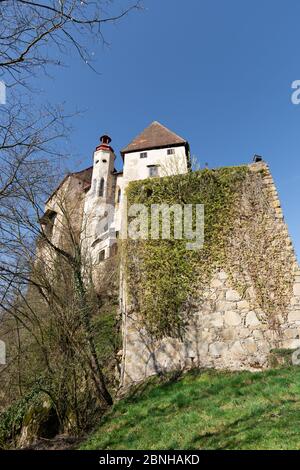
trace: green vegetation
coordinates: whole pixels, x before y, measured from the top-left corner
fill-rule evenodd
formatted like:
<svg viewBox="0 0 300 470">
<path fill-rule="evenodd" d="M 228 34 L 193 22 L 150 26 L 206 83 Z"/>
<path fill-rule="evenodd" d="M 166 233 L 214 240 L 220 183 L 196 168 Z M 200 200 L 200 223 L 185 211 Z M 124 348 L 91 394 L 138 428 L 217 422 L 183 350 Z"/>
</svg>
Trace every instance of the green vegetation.
<svg viewBox="0 0 300 470">
<path fill-rule="evenodd" d="M 95 339 L 96 348 L 100 363 L 102 364 L 103 370 L 112 393 L 114 393 L 114 388 L 116 384 L 116 374 L 115 369 L 117 365 L 116 356 L 117 352 L 121 349 L 121 338 L 118 311 L 118 300 L 116 297 L 105 303 L 96 315 L 92 318 L 92 326 Z"/>
<path fill-rule="evenodd" d="M 13 404 L 4 411 L 0 413 L 0 449 L 9 448 L 10 445 L 14 440 L 21 430 L 26 413 L 31 406 L 38 405 L 40 404 L 43 398 L 41 393 L 34 387 L 28 394 L 18 401 Z"/>
<path fill-rule="evenodd" d="M 158 338 L 166 336 L 182 336 L 185 323 L 181 308 L 194 293 L 194 289 L 206 286 L 215 269 L 226 266 L 226 256 L 225 249 L 235 215 L 233 207 L 241 192 L 241 185 L 249 172 L 248 166 L 216 169 L 193 172 L 183 175 L 132 182 L 127 190 L 128 204 L 142 203 L 149 208 L 150 215 L 150 205 L 164 203 L 169 205 L 178 204 L 182 206 L 186 204 L 204 204 L 205 210 L 205 239 L 203 248 L 199 250 L 190 250 L 186 249 L 187 239 L 174 239 L 174 233 L 171 229 L 171 239 L 161 240 L 147 240 L 129 241 L 126 246 L 127 262 L 127 275 L 130 293 L 134 305 L 149 333 Z M 171 227 L 175 221 L 171 220 Z"/>
<path fill-rule="evenodd" d="M 300 368 L 293 367 L 257 373 L 244 372 L 192 371 L 179 378 L 160 383 L 158 378 L 153 378 L 139 388 L 129 397 L 116 403 L 110 413 L 106 416 L 98 430 L 82 445 L 81 449 L 190 449 L 300 449 Z"/>
<path fill-rule="evenodd" d="M 277 221 L 273 202 L 274 196 L 272 189 L 265 186 L 266 169 L 262 168 L 255 172 L 246 166 L 191 172 L 183 175 L 132 182 L 127 189 L 128 204 L 144 204 L 148 209 L 148 216 L 152 215 L 150 205 L 157 204 L 179 205 L 190 204 L 203 204 L 205 216 L 204 245 L 200 250 L 187 250 L 187 239 L 174 239 L 173 227 L 174 221 L 171 216 L 171 238 L 160 240 L 151 239 L 150 227 L 148 227 L 149 240 L 128 240 L 125 247 L 126 270 L 130 299 L 134 310 L 139 316 L 142 326 L 146 326 L 149 334 L 158 339 L 168 336 L 183 337 L 190 306 L 197 300 L 198 305 L 203 299 L 203 294 L 216 270 L 223 269 L 229 274 L 232 287 L 239 291 L 249 302 L 254 310 L 261 310 L 267 314 L 267 320 L 272 328 L 276 328 L 277 315 L 284 313 L 292 295 L 294 254 L 287 247 L 287 238 L 282 225 Z M 254 288 L 255 296 L 249 292 Z"/>
</svg>

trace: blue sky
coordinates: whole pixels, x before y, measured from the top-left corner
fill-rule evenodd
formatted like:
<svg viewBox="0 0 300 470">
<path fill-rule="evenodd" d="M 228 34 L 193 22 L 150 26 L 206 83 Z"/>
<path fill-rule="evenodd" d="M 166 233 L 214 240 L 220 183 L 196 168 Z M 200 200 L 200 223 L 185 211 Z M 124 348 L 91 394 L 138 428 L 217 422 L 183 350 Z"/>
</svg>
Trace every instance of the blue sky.
<svg viewBox="0 0 300 470">
<path fill-rule="evenodd" d="M 300 254 L 300 223 L 298 213 L 298 202 L 300 197 L 300 107 L 291 103 L 291 83 L 300 78 L 300 59 L 298 51 L 300 40 L 300 0 L 144 0 L 144 10 L 132 14 L 117 24 L 106 26 L 104 33 L 111 47 L 89 44 L 95 59 L 94 65 L 101 74 L 95 74 L 76 57 L 66 57 L 67 67 L 53 70 L 53 79 L 42 79 L 40 85 L 44 90 L 46 99 L 57 103 L 64 102 L 67 110 L 83 110 L 82 115 L 74 120 L 70 148 L 70 156 L 67 162 L 68 170 L 78 170 L 91 164 L 92 154 L 102 133 L 110 133 L 116 153 L 153 120 L 157 120 L 189 140 L 192 153 L 203 167 L 206 161 L 210 167 L 241 164 L 250 162 L 254 153 L 262 155 L 269 164 L 278 188 L 285 215 L 298 255 Z"/>
</svg>

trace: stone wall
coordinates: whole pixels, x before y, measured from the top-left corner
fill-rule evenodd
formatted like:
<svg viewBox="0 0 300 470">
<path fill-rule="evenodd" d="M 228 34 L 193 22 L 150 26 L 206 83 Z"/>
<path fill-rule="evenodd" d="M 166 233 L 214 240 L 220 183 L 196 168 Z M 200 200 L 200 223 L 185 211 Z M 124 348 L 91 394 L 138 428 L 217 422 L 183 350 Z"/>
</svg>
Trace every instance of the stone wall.
<svg viewBox="0 0 300 470">
<path fill-rule="evenodd" d="M 270 350 L 283 348 L 294 349 L 300 347 L 300 273 L 297 262 L 284 220 L 277 192 L 271 175 L 267 166 L 263 163 L 250 165 L 250 169 L 255 173 L 264 169 L 263 184 L 271 209 L 273 229 L 279 233 L 282 247 L 281 257 L 290 268 L 290 278 L 295 280 L 290 290 L 290 303 L 284 311 L 277 311 L 272 317 L 257 307 L 255 287 L 250 284 L 245 295 L 234 289 L 231 276 L 223 270 L 216 271 L 209 285 L 201 293 L 201 297 L 195 299 L 188 312 L 188 322 L 183 339 L 165 338 L 160 341 L 151 339 L 135 313 L 126 302 L 126 284 L 124 280 L 121 287 L 123 312 L 123 351 L 121 384 L 125 385 L 142 380 L 148 376 L 177 368 L 206 367 L 235 370 L 260 370 L 269 366 Z"/>
<path fill-rule="evenodd" d="M 123 365 L 123 385 L 142 380 L 148 376 L 173 369 L 194 367 L 208 367 L 235 370 L 255 370 L 267 368 L 269 364 L 269 354 L 272 349 L 279 348 L 289 348 L 294 349 L 300 347 L 300 271 L 295 274 L 294 294 L 291 301 L 287 320 L 279 316 L 279 327 L 272 329 L 264 312 L 251 310 L 248 301 L 242 299 L 240 295 L 236 290 L 232 289 L 227 274 L 223 271 L 219 271 L 214 277 L 205 294 L 207 300 L 201 305 L 195 305 L 190 315 L 190 320 L 183 341 L 172 338 L 166 338 L 162 341 L 151 341 L 145 329 L 141 328 L 133 313 L 128 313 L 125 322 L 125 353 Z"/>
</svg>

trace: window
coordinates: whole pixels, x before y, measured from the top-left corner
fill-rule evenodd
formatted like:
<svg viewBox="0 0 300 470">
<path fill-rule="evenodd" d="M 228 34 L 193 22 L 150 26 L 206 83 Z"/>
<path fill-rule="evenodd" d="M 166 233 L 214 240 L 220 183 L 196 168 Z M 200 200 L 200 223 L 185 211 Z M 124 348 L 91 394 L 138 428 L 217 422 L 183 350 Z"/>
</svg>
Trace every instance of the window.
<svg viewBox="0 0 300 470">
<path fill-rule="evenodd" d="M 107 163 L 107 160 L 106 159 L 102 159 L 102 160 L 103 163 Z"/>
<path fill-rule="evenodd" d="M 107 232 L 108 230 L 108 224 L 105 224 L 104 228 L 103 226 L 103 232 Z"/>
<path fill-rule="evenodd" d="M 152 165 L 154 166 L 150 166 L 148 167 L 149 169 L 149 175 L 150 177 L 154 177 L 158 176 L 158 166 Z"/>
<path fill-rule="evenodd" d="M 167 149 L 167 155 L 174 155 L 175 153 L 175 149 Z"/>
<path fill-rule="evenodd" d="M 119 204 L 121 200 L 121 190 L 119 186 L 116 186 L 115 191 L 115 204 Z"/>
<path fill-rule="evenodd" d="M 140 154 L 140 158 L 147 158 L 147 152 L 143 152 L 141 153 Z"/>
<path fill-rule="evenodd" d="M 42 225 L 44 233 L 48 239 L 51 239 L 52 237 L 54 225 L 57 215 L 56 211 L 48 210 L 45 215 L 41 220 Z"/>
<path fill-rule="evenodd" d="M 99 253 L 99 262 L 101 262 L 105 260 L 105 250 L 101 250 Z"/>
<path fill-rule="evenodd" d="M 104 178 L 101 178 L 99 186 L 98 195 L 99 197 L 103 197 L 104 193 Z"/>
</svg>

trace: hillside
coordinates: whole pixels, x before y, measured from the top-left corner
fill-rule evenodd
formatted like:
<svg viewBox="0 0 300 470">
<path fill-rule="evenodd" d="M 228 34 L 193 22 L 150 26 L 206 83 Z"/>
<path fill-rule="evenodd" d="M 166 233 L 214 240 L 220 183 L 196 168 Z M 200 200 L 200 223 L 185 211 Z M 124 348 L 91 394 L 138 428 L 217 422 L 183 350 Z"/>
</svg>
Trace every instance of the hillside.
<svg viewBox="0 0 300 470">
<path fill-rule="evenodd" d="M 100 426 L 81 447 L 81 449 L 145 449 L 149 450 L 156 449 L 300 449 L 300 367 L 293 367 L 257 373 L 244 372 L 196 371 L 190 372 L 181 377 L 162 383 L 155 377 L 135 391 L 135 395 L 119 401 Z"/>
</svg>

